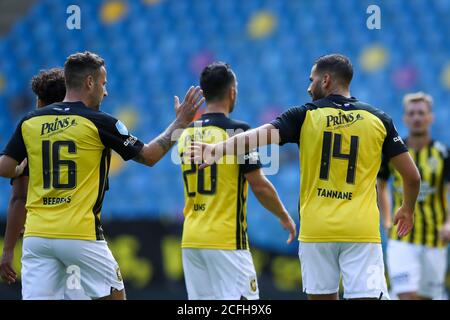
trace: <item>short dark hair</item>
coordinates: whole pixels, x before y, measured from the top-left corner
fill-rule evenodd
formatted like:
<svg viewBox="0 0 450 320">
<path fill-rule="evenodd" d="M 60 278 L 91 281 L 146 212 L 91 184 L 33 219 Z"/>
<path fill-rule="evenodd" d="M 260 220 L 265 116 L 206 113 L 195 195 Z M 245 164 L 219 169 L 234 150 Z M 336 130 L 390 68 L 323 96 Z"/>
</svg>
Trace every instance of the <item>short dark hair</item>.
<svg viewBox="0 0 450 320">
<path fill-rule="evenodd" d="M 45 103 L 46 105 L 54 103 L 63 101 L 66 93 L 66 87 L 65 83 L 64 72 L 62 68 L 53 68 L 48 70 L 41 70 L 38 75 L 34 76 L 31 81 L 32 91 L 37 95 L 38 99 Z"/>
<path fill-rule="evenodd" d="M 318 58 L 315 63 L 317 72 L 322 73 L 328 72 L 333 74 L 343 85 L 349 85 L 353 77 L 353 67 L 351 63 L 349 58 L 341 54 L 328 54 L 330 55 L 325 55 Z"/>
<path fill-rule="evenodd" d="M 66 61 L 64 67 L 64 72 L 66 83 L 67 88 L 79 88 L 81 87 L 86 76 L 91 75 L 97 78 L 98 74 L 98 70 L 105 65 L 104 61 L 101 57 L 94 53 L 89 52 L 88 50 L 83 53 L 76 53 L 69 56 Z"/>
<path fill-rule="evenodd" d="M 203 91 L 203 94 L 207 102 L 208 101 L 215 101 L 220 100 L 224 98 L 226 94 L 228 89 L 235 83 L 236 79 L 235 75 L 231 68 L 229 64 L 222 62 L 215 62 L 205 67 L 201 74 L 200 79 L 200 86 Z"/>
</svg>

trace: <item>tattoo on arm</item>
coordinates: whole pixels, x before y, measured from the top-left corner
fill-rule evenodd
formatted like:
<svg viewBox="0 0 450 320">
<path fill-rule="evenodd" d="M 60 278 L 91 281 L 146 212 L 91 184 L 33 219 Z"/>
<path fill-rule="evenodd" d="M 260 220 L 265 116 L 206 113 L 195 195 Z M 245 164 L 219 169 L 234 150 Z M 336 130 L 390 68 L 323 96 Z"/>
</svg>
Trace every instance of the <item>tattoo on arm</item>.
<svg viewBox="0 0 450 320">
<path fill-rule="evenodd" d="M 135 156 L 132 160 L 142 164 L 146 164 L 145 158 L 143 154 L 143 150 L 142 148 L 138 155 Z"/>
<path fill-rule="evenodd" d="M 175 136 L 174 133 L 176 130 L 183 129 L 187 126 L 177 120 L 175 120 L 165 131 L 156 138 L 151 141 L 148 145 L 144 147 L 141 151 L 133 160 L 146 165 L 149 161 L 144 154 L 144 148 L 148 148 L 147 153 L 151 153 L 153 160 L 150 162 L 154 163 L 158 162 L 171 148 L 178 140 L 178 136 Z"/>
<path fill-rule="evenodd" d="M 162 148 L 164 153 L 165 153 L 170 150 L 173 145 L 174 145 L 176 141 L 171 141 L 172 132 L 165 132 L 164 133 L 159 136 L 159 137 L 155 139 L 155 142 Z"/>
</svg>

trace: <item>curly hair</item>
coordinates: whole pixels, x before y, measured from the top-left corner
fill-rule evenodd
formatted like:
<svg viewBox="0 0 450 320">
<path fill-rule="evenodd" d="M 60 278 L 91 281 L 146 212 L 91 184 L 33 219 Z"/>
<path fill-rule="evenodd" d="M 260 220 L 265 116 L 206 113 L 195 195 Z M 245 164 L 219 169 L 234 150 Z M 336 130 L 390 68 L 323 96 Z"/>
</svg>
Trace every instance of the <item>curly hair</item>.
<svg viewBox="0 0 450 320">
<path fill-rule="evenodd" d="M 54 103 L 63 101 L 66 93 L 66 88 L 65 83 L 64 72 L 62 68 L 53 68 L 48 70 L 41 70 L 38 75 L 37 75 L 32 78 L 31 85 L 33 91 L 41 101 L 45 103 L 46 105 Z"/>
</svg>

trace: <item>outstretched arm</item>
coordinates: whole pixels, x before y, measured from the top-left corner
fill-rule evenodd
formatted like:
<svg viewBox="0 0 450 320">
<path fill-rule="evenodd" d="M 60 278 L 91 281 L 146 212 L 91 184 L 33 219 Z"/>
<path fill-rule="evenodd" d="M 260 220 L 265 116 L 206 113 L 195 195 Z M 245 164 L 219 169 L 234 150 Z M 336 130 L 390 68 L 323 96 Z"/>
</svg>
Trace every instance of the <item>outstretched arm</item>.
<svg viewBox="0 0 450 320">
<path fill-rule="evenodd" d="M 174 106 L 176 115 L 176 119 L 159 136 L 143 146 L 140 152 L 133 160 L 146 165 L 151 166 L 155 165 L 171 148 L 175 144 L 182 132 L 182 129 L 186 128 L 193 120 L 199 107 L 202 105 L 205 100 L 203 97 L 203 93 L 200 87 L 191 87 L 186 94 L 184 101 L 180 104 L 178 97 L 174 96 Z"/>
<path fill-rule="evenodd" d="M 271 124 L 266 124 L 259 127 L 236 135 L 222 142 L 215 144 L 207 144 L 194 141 L 191 146 L 187 150 L 185 156 L 194 160 L 194 162 L 203 164 L 199 167 L 201 169 L 218 161 L 223 155 L 243 155 L 256 148 L 270 144 L 280 144 L 280 138 L 279 131 Z"/>
</svg>

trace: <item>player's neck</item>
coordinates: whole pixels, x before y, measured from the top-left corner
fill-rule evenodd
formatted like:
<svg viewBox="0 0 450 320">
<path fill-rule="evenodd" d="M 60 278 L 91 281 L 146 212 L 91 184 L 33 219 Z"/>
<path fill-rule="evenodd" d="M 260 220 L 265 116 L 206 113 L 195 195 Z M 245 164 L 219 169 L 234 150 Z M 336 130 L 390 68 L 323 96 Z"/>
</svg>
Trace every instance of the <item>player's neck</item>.
<svg viewBox="0 0 450 320">
<path fill-rule="evenodd" d="M 351 97 L 350 92 L 348 88 L 333 88 L 329 93 L 328 95 L 338 95 L 343 96 L 347 98 L 349 98 Z"/>
<path fill-rule="evenodd" d="M 408 136 L 407 145 L 411 148 L 417 151 L 418 151 L 425 147 L 429 145 L 431 141 L 431 136 L 429 132 L 426 133 L 422 135 L 412 135 Z"/>
<path fill-rule="evenodd" d="M 83 95 L 78 92 L 77 92 L 70 91 L 66 92 L 66 95 L 63 101 L 64 102 L 82 102 L 85 106 L 89 108 L 89 102 L 87 98 Z"/>
<path fill-rule="evenodd" d="M 212 103 L 208 103 L 207 106 L 205 113 L 205 114 L 212 113 L 222 113 L 228 116 L 229 112 L 229 108 L 226 102 L 212 102 Z"/>
</svg>

